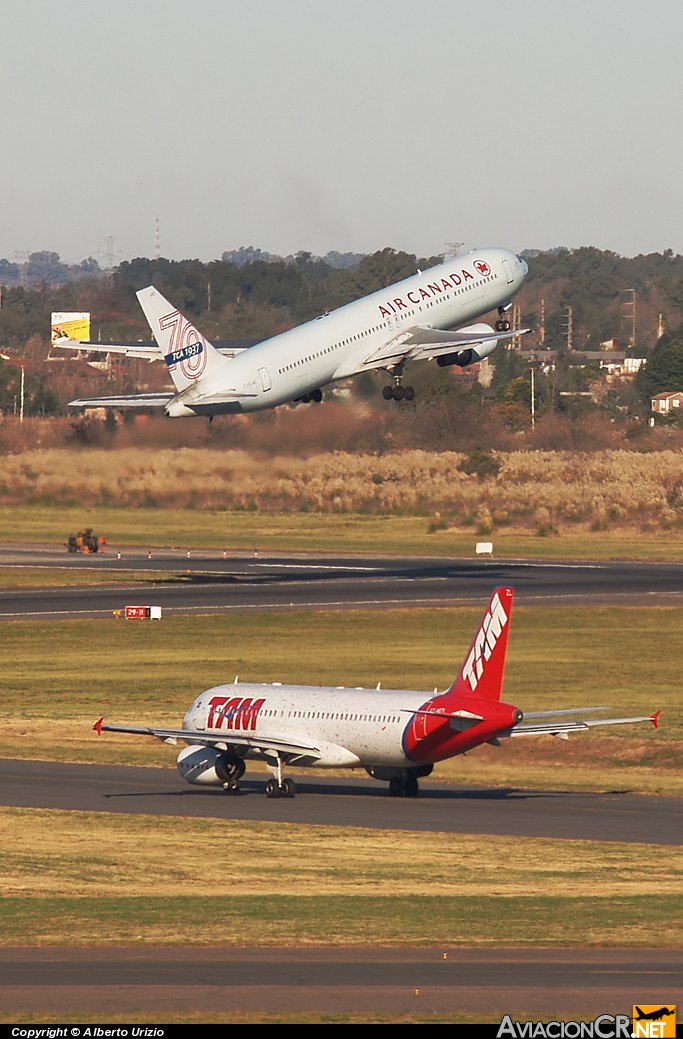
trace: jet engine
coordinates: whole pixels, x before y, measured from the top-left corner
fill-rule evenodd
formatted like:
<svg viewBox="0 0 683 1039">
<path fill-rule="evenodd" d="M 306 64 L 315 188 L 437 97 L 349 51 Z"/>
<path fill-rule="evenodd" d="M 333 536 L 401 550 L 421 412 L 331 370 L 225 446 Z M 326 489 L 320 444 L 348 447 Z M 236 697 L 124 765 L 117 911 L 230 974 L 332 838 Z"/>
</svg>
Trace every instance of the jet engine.
<svg viewBox="0 0 683 1039">
<path fill-rule="evenodd" d="M 226 787 L 231 786 L 243 775 L 246 767 L 244 761 L 237 755 L 200 745 L 189 745 L 181 750 L 178 756 L 177 765 L 178 770 L 183 779 L 192 784 L 220 786 Z"/>
<path fill-rule="evenodd" d="M 474 355 L 476 354 L 472 348 L 441 356 L 437 358 L 437 363 L 439 367 L 444 367 L 456 365 L 464 368 L 480 358 Z"/>
<path fill-rule="evenodd" d="M 444 367 L 456 365 L 463 368 L 477 362 L 490 355 L 495 349 L 498 343 L 496 339 L 484 339 L 474 347 L 454 351 L 436 358 L 437 363 L 440 367 Z M 483 336 L 493 335 L 494 331 L 490 324 L 480 322 L 457 330 L 459 335 L 466 333 L 472 336 L 479 334 Z"/>
</svg>

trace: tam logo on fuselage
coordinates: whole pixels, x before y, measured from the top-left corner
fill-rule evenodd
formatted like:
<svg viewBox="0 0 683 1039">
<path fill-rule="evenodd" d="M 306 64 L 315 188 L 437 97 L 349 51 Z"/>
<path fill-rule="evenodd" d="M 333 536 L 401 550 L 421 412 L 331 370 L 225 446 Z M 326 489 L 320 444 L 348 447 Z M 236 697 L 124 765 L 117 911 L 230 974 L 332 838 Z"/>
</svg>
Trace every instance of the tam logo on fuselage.
<svg viewBox="0 0 683 1039">
<path fill-rule="evenodd" d="M 251 698 L 220 696 L 215 696 L 209 702 L 209 709 L 207 721 L 207 727 L 211 729 L 248 730 L 255 730 L 259 712 L 265 703 L 265 699 L 252 700 Z"/>
<path fill-rule="evenodd" d="M 496 592 L 489 611 L 486 615 L 475 638 L 472 648 L 463 667 L 463 676 L 468 681 L 471 691 L 475 691 L 484 671 L 485 661 L 489 660 L 504 627 L 508 621 L 508 617 Z"/>
</svg>

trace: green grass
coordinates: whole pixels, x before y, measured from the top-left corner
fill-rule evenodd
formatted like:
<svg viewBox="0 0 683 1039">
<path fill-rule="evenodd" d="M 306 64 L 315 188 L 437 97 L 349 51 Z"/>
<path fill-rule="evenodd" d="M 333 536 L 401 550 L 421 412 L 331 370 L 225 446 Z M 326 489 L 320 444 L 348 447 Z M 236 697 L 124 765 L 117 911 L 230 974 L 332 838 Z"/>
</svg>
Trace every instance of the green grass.
<svg viewBox="0 0 683 1039">
<path fill-rule="evenodd" d="M 70 532 L 89 527 L 107 537 L 109 552 L 126 546 L 211 548 L 220 551 L 371 553 L 391 555 L 437 555 L 473 557 L 477 541 L 493 541 L 495 558 L 515 558 L 638 559 L 671 562 L 683 560 L 683 540 L 666 531 L 610 531 L 575 533 L 544 537 L 503 530 L 493 535 L 479 536 L 471 529 L 429 532 L 432 516 L 376 516 L 308 513 L 280 514 L 157 508 L 90 508 L 16 505 L 0 507 L 0 541 L 40 541 L 62 547 Z"/>
<path fill-rule="evenodd" d="M 0 567 L 0 588 L 31 588 L 99 586 L 115 585 L 152 587 L 155 581 L 170 579 L 168 574 L 161 575 L 157 572 L 134 570 L 99 570 L 90 568 L 74 569 L 66 566 L 62 568 L 51 566 L 32 565 L 19 567 Z M 177 579 L 175 574 L 172 579 Z"/>
<path fill-rule="evenodd" d="M 489 946 L 551 945 L 652 946 L 654 936 L 660 946 L 679 945 L 682 939 L 683 896 L 650 893 L 637 897 L 582 898 L 545 895 L 523 897 L 461 896 L 455 884 L 452 899 L 427 895 L 326 897 L 266 894 L 246 897 L 232 896 L 220 900 L 220 931 L 222 944 L 242 944 L 245 934 L 260 944 L 279 946 L 333 944 L 419 946 L 470 944 Z M 95 901 L 81 898 L 13 898 L 2 903 L 0 919 L 4 933 L 22 937 L 22 944 L 42 944 L 47 931 L 47 944 L 91 944 L 97 934 L 97 944 L 177 944 L 179 919 L 193 922 L 183 935 L 183 945 L 210 944 L 216 934 L 217 896 L 98 897 Z M 159 932 L 167 935 L 160 943 Z"/>
</svg>

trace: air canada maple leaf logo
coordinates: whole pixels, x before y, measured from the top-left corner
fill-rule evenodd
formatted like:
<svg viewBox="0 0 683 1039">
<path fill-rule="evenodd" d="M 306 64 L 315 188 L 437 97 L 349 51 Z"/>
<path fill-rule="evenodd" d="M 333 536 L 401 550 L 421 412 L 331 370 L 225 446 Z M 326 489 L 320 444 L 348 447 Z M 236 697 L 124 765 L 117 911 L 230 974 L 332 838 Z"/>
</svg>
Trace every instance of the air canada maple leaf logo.
<svg viewBox="0 0 683 1039">
<path fill-rule="evenodd" d="M 484 276 L 488 276 L 491 272 L 490 265 L 486 261 L 480 260 L 476 260 L 473 264 L 475 268 L 480 274 Z"/>
</svg>

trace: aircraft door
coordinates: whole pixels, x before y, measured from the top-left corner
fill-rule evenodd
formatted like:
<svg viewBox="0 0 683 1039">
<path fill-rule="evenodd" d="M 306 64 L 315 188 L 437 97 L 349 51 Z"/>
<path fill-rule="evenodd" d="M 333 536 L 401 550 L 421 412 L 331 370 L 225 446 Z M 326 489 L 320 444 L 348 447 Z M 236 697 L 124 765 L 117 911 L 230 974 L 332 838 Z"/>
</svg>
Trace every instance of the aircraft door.
<svg viewBox="0 0 683 1039">
<path fill-rule="evenodd" d="M 503 259 L 502 264 L 506 275 L 507 283 L 510 284 L 513 282 L 514 278 L 513 272 L 510 264 L 508 260 Z"/>
<path fill-rule="evenodd" d="M 269 374 L 266 368 L 259 368 L 258 371 L 260 378 L 263 392 L 266 392 L 271 389 L 271 382 Z"/>
</svg>

